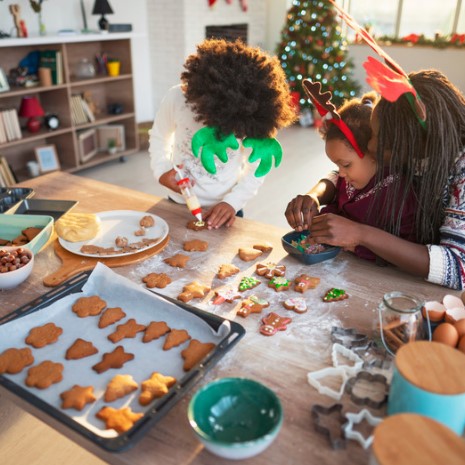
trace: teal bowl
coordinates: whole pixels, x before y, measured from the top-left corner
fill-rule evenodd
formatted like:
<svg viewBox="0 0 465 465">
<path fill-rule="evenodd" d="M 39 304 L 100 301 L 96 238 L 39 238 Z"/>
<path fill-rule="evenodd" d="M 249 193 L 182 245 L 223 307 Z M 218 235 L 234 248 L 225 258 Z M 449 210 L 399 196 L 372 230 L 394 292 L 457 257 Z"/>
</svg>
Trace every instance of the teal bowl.
<svg viewBox="0 0 465 465">
<path fill-rule="evenodd" d="M 197 437 L 205 446 L 207 450 L 221 457 L 232 459 L 245 459 L 259 454 L 269 446 L 279 433 L 283 420 L 283 415 L 281 403 L 275 393 L 265 386 L 253 380 L 242 378 L 222 378 L 206 385 L 197 392 L 190 401 L 188 409 L 188 419 Z"/>
</svg>

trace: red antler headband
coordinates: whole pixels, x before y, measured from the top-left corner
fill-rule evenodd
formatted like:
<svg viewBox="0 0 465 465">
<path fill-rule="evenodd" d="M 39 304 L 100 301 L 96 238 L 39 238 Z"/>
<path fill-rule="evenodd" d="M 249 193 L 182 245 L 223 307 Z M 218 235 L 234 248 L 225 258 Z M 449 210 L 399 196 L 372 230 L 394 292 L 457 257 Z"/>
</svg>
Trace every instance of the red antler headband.
<svg viewBox="0 0 465 465">
<path fill-rule="evenodd" d="M 360 158 L 365 157 L 357 142 L 354 135 L 350 129 L 341 118 L 331 100 L 332 95 L 330 91 L 321 92 L 321 82 L 312 82 L 305 78 L 302 83 L 305 90 L 317 109 L 317 110 L 321 116 L 326 118 L 338 127 L 345 136 Z"/>
<path fill-rule="evenodd" d="M 394 60 L 379 46 L 371 35 L 362 27 L 356 22 L 354 18 L 347 13 L 332 0 L 328 0 L 338 11 L 341 17 L 346 23 L 350 27 L 379 55 L 384 59 L 387 65 L 380 62 L 372 57 L 368 57 L 367 61 L 363 64 L 367 74 L 367 81 L 370 86 L 387 100 L 393 102 L 397 100 L 400 96 L 404 94 L 422 127 L 426 129 L 426 109 L 419 96 L 412 84 L 407 74 L 398 63 Z"/>
</svg>

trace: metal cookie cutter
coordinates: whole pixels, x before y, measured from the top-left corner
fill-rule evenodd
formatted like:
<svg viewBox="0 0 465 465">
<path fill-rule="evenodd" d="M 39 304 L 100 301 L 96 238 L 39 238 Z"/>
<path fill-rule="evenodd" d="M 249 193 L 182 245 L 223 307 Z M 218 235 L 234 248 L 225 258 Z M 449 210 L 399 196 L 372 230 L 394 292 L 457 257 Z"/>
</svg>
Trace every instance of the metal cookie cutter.
<svg viewBox="0 0 465 465">
<path fill-rule="evenodd" d="M 363 448 L 366 449 L 372 444 L 373 440 L 373 434 L 365 438 L 360 432 L 353 429 L 356 424 L 360 424 L 363 420 L 367 421 L 370 425 L 374 427 L 379 424 L 382 420 L 382 418 L 373 416 L 367 409 L 363 409 L 357 413 L 347 413 L 345 414 L 347 421 L 342 427 L 346 438 L 358 441 Z"/>
<path fill-rule="evenodd" d="M 323 369 L 308 373 L 307 378 L 310 385 L 317 389 L 319 393 L 326 395 L 336 400 L 340 400 L 342 397 L 346 383 L 348 380 L 349 376 L 345 368 L 341 367 L 329 367 Z M 337 376 L 341 377 L 342 381 L 341 385 L 338 391 L 327 386 L 322 385 L 319 380 L 329 376 Z"/>
<path fill-rule="evenodd" d="M 331 330 L 331 341 L 334 343 L 338 343 L 350 349 L 357 347 L 366 347 L 368 344 L 368 338 L 365 334 L 359 333 L 353 328 L 345 328 L 333 326 Z"/>
<path fill-rule="evenodd" d="M 332 347 L 332 361 L 334 367 L 340 367 L 344 368 L 349 375 L 353 376 L 362 369 L 363 364 L 363 360 L 352 350 L 338 343 L 334 343 Z M 342 362 L 338 359 L 338 355 L 340 355 L 353 363 L 353 365 L 348 365 Z"/>
<path fill-rule="evenodd" d="M 346 447 L 346 442 L 342 426 L 346 421 L 346 419 L 342 413 L 342 404 L 337 403 L 327 407 L 317 404 L 313 405 L 311 411 L 312 418 L 315 430 L 320 433 L 325 435 L 328 439 L 332 448 L 335 449 L 342 449 Z M 340 427 L 339 431 L 335 431 L 335 428 L 330 428 L 326 426 L 322 425 L 322 419 L 324 416 L 328 417 L 332 415 L 335 416 L 336 420 L 340 423 Z"/>
<path fill-rule="evenodd" d="M 349 379 L 345 385 L 345 391 L 349 394 L 352 401 L 358 405 L 366 405 L 374 409 L 380 409 L 387 400 L 389 387 L 386 377 L 380 374 L 373 374 L 366 371 L 360 371 L 353 377 Z M 372 384 L 380 384 L 382 387 L 382 391 L 379 390 L 375 391 L 374 389 L 368 392 L 366 396 L 357 395 L 354 392 L 356 385 L 361 381 L 365 381 Z M 377 397 L 381 397 L 380 400 L 373 400 L 373 394 Z"/>
</svg>

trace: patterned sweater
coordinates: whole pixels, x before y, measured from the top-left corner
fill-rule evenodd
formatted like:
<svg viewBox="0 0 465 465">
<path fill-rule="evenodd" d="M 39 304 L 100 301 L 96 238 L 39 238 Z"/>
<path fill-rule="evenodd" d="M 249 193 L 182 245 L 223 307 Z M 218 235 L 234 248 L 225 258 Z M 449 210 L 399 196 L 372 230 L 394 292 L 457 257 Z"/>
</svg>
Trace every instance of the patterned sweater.
<svg viewBox="0 0 465 465">
<path fill-rule="evenodd" d="M 427 280 L 434 283 L 451 288 L 460 290 L 465 288 L 465 150 L 457 161 L 453 172 L 449 177 L 448 185 L 443 197 L 443 202 L 445 214 L 444 222 L 440 229 L 440 243 L 437 245 L 428 245 L 430 260 L 430 265 L 429 274 Z"/>
</svg>

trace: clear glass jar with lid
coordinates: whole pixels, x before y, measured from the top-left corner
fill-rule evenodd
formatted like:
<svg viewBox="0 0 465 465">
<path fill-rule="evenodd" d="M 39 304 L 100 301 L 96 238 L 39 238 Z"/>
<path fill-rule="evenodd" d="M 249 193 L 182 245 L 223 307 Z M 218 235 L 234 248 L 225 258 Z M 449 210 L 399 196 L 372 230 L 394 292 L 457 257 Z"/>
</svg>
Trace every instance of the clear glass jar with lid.
<svg viewBox="0 0 465 465">
<path fill-rule="evenodd" d="M 75 71 L 76 77 L 80 78 L 81 79 L 86 79 L 95 77 L 96 73 L 96 71 L 94 66 L 87 58 L 84 58 L 80 59 L 76 66 L 76 70 Z"/>
<path fill-rule="evenodd" d="M 431 339 L 431 333 L 429 319 L 425 328 L 422 312 L 424 305 L 424 301 L 416 297 L 400 292 L 390 292 L 385 294 L 378 307 L 379 317 L 379 334 L 383 344 L 387 351 L 392 355 L 403 345 L 416 340 Z"/>
</svg>

